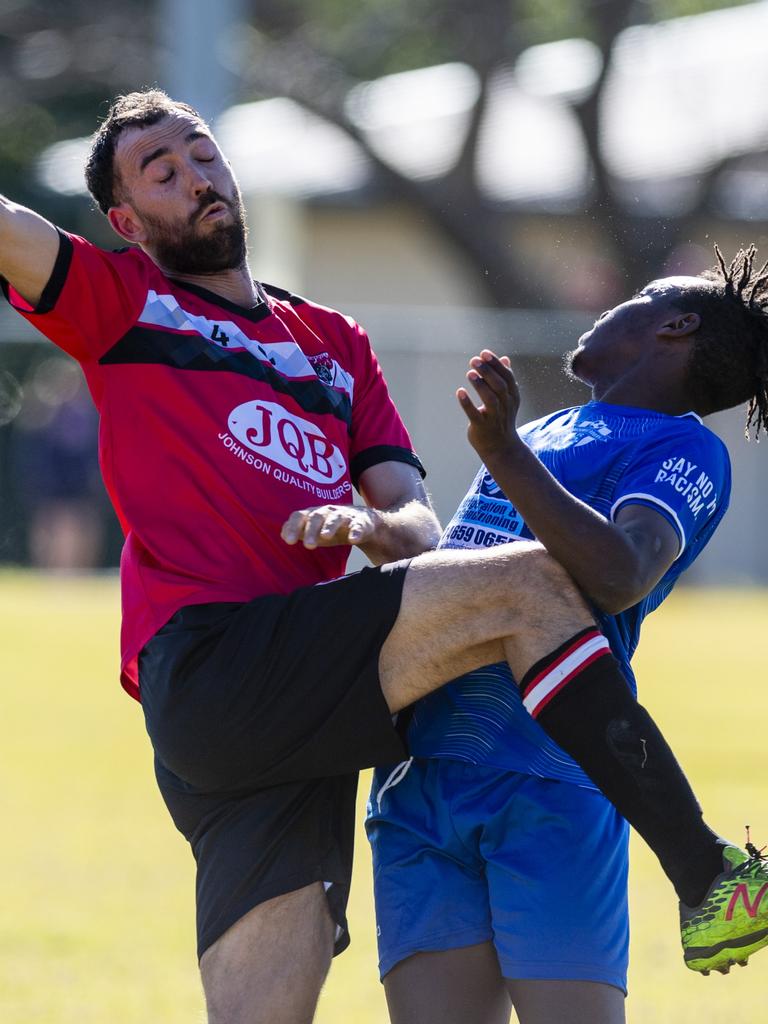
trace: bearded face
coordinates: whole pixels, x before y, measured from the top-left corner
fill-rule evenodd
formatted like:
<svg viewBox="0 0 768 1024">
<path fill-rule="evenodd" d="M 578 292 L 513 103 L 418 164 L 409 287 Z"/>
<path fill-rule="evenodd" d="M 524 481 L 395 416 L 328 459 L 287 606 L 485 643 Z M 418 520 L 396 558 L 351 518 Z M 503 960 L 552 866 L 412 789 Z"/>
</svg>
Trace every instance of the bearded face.
<svg viewBox="0 0 768 1024">
<path fill-rule="evenodd" d="M 247 250 L 247 233 L 242 198 L 236 187 L 230 199 L 212 190 L 203 194 L 194 213 L 183 221 L 168 219 L 137 210 L 149 234 L 147 241 L 161 266 L 171 274 L 212 274 L 245 266 Z M 226 209 L 226 215 L 220 212 L 221 205 Z M 210 210 L 216 204 L 217 211 Z"/>
</svg>

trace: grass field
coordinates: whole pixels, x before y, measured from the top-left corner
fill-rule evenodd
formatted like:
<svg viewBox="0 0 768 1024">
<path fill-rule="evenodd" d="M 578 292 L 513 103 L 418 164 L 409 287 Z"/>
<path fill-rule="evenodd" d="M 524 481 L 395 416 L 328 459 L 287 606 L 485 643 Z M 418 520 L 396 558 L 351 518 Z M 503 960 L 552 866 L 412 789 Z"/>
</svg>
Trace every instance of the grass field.
<svg viewBox="0 0 768 1024">
<path fill-rule="evenodd" d="M 114 578 L 64 580 L 10 573 L 0 574 L 0 972 L 0 1020 L 5 1024 L 183 1024 L 204 1020 L 194 955 L 191 857 L 166 816 L 152 778 L 150 754 L 139 707 L 122 693 L 117 682 L 118 594 Z M 680 592 L 647 624 L 642 651 L 636 662 L 644 699 L 665 729 L 696 786 L 710 820 L 723 832 L 742 841 L 744 822 L 751 822 L 756 842 L 768 842 L 767 751 L 768 699 L 760 638 L 768 620 L 768 592 Z M 762 1018 L 768 969 L 768 952 L 760 953 L 748 969 L 703 979 L 685 970 L 679 954 L 674 895 L 652 859 L 638 843 L 633 848 L 631 887 L 633 932 L 628 1017 L 631 1024 L 713 1024 Z M 334 965 L 317 1018 L 318 1024 L 386 1024 L 383 995 L 376 977 L 368 853 L 361 831 L 350 917 L 354 945 Z"/>
</svg>

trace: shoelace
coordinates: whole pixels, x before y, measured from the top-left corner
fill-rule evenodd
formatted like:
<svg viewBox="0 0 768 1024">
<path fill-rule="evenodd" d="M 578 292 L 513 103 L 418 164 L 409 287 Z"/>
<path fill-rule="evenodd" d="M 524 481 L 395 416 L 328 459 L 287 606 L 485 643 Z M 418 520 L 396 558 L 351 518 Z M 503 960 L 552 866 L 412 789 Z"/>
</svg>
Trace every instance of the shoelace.
<svg viewBox="0 0 768 1024">
<path fill-rule="evenodd" d="M 750 826 L 745 824 L 746 838 L 745 848 L 751 860 L 759 861 L 767 858 L 763 851 L 767 848 L 764 846 L 758 849 L 751 841 L 750 834 Z"/>
</svg>

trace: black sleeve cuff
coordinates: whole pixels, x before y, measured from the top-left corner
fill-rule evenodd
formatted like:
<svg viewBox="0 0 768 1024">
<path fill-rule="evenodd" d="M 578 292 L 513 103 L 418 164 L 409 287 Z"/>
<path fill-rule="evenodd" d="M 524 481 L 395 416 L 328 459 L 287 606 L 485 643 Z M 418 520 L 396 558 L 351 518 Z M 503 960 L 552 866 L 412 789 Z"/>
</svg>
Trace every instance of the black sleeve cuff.
<svg viewBox="0 0 768 1024">
<path fill-rule="evenodd" d="M 390 445 L 379 445 L 364 450 L 352 459 L 350 469 L 353 484 L 357 490 L 359 479 L 363 472 L 374 465 L 389 461 L 402 462 L 412 466 L 418 470 L 422 478 L 426 477 L 426 472 L 421 462 L 414 452 L 398 446 Z"/>
<path fill-rule="evenodd" d="M 71 263 L 74 249 L 71 239 L 57 228 L 59 239 L 59 248 L 56 260 L 50 277 L 35 308 L 31 310 L 18 310 L 28 315 L 37 315 L 49 313 L 53 310 L 58 300 L 66 280 Z M 0 285 L 7 301 L 13 306 L 9 292 L 9 284 L 5 278 L 0 278 Z"/>
</svg>

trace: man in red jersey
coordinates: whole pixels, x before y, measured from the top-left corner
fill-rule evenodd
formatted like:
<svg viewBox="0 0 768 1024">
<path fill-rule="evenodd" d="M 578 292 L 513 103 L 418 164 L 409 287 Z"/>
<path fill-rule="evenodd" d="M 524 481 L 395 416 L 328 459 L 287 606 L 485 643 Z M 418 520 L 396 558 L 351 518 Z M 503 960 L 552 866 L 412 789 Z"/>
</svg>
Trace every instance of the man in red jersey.
<svg viewBox="0 0 768 1024">
<path fill-rule="evenodd" d="M 197 860 L 198 950 L 210 1022 L 309 1022 L 332 955 L 347 945 L 345 907 L 350 875 L 356 770 L 399 759 L 406 753 L 391 714 L 472 668 L 506 659 L 520 685 L 557 673 L 567 651 L 569 672 L 558 688 L 598 693 L 582 722 L 577 701 L 562 718 L 592 755 L 590 775 L 654 847 L 664 821 L 665 857 L 679 834 L 679 857 L 690 859 L 693 832 L 704 873 L 722 870 L 720 846 L 702 825 L 696 800 L 658 731 L 633 697 L 571 578 L 533 541 L 482 550 L 420 553 L 436 544 L 438 527 L 421 482 L 420 468 L 362 329 L 339 313 L 254 281 L 246 265 L 246 235 L 239 191 L 229 165 L 197 112 L 153 89 L 118 98 L 95 136 L 86 174 L 90 191 L 128 249 L 109 254 L 0 196 L 0 270 L 9 302 L 80 363 L 101 416 L 100 453 L 104 479 L 124 529 L 122 679 L 127 690 L 142 701 L 161 793 Z M 600 708 L 619 714 L 642 754 L 642 787 L 636 777 L 638 759 L 614 752 Z M 376 567 L 342 577 L 350 544 L 360 547 Z M 654 543 L 642 534 L 643 573 L 658 579 L 667 565 L 653 563 Z M 352 505 L 353 485 L 366 504 Z"/>
</svg>

